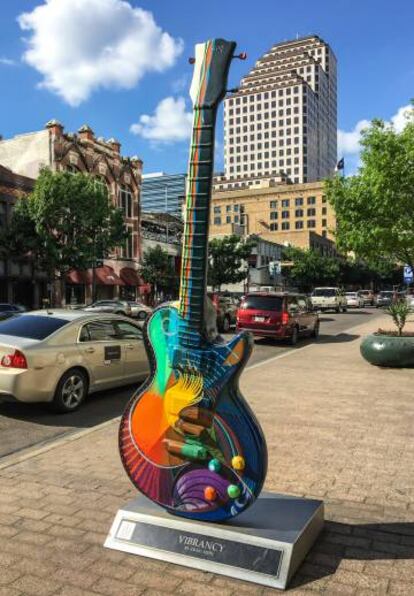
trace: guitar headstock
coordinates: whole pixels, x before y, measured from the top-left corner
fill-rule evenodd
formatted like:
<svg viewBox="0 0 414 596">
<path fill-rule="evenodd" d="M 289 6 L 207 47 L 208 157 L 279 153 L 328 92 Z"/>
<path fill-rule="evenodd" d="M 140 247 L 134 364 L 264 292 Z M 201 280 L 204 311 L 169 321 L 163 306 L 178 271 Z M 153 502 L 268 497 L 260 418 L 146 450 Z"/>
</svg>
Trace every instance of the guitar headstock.
<svg viewBox="0 0 414 596">
<path fill-rule="evenodd" d="M 194 70 L 193 77 L 190 89 L 190 94 L 194 108 L 215 108 L 224 97 L 226 93 L 228 73 L 236 45 L 236 42 L 229 42 L 222 39 L 214 39 L 200 44 L 196 44 L 195 49 L 195 58 L 189 61 L 194 64 Z"/>
</svg>

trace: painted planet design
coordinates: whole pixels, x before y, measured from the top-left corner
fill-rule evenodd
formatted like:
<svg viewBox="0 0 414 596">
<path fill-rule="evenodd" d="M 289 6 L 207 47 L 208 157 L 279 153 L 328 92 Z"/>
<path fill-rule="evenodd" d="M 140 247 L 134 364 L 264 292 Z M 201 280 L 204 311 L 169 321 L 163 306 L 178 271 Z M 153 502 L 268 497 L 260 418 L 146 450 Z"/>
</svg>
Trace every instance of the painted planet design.
<svg viewBox="0 0 414 596">
<path fill-rule="evenodd" d="M 174 507 L 186 511 L 201 511 L 209 509 L 216 508 L 228 500 L 228 488 L 230 484 L 229 480 L 217 473 L 203 468 L 198 468 L 182 473 L 176 481 L 173 493 L 173 497 Z M 205 492 L 206 486 L 214 489 L 217 498 L 213 501 L 206 499 Z"/>
</svg>

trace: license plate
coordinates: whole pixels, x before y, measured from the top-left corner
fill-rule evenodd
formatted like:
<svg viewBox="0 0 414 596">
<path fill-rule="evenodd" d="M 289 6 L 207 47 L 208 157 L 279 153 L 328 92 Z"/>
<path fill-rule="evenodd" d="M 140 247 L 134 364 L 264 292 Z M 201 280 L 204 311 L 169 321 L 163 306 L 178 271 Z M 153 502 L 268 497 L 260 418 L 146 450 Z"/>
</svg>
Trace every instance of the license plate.
<svg viewBox="0 0 414 596">
<path fill-rule="evenodd" d="M 255 322 L 263 322 L 265 321 L 265 317 L 263 316 L 255 316 L 254 319 Z"/>
</svg>

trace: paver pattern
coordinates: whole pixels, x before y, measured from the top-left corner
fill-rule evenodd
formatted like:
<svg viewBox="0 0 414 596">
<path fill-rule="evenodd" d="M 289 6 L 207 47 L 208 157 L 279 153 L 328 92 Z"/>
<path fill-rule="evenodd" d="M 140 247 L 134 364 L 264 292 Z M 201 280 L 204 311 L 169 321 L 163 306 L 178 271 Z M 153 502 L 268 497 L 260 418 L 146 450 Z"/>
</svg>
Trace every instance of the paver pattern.
<svg viewBox="0 0 414 596">
<path fill-rule="evenodd" d="M 247 371 L 242 378 L 242 389 L 258 416 L 267 437 L 270 458 L 266 490 L 324 499 L 326 507 L 326 527 L 290 586 L 292 594 L 414 594 L 414 427 L 413 370 L 382 370 L 366 364 L 359 355 L 359 337 L 373 328 L 366 324 L 347 334 L 298 350 L 293 354 Z M 0 596 L 58 594 L 63 596 L 112 595 L 116 596 L 173 594 L 204 595 L 209 591 L 222 595 L 273 594 L 277 591 L 216 575 L 109 550 L 102 546 L 117 509 L 136 494 L 122 468 L 117 451 L 117 423 L 112 424 L 16 464 L 0 469 Z"/>
</svg>

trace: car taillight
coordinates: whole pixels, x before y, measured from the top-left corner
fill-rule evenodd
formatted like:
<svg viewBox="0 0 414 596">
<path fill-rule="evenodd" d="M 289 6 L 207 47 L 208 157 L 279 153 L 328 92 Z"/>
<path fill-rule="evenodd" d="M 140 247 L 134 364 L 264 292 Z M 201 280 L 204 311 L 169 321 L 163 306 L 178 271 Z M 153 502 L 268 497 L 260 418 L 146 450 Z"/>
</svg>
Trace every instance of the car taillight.
<svg viewBox="0 0 414 596">
<path fill-rule="evenodd" d="M 289 321 L 289 313 L 287 311 L 283 311 L 282 314 L 282 325 L 287 325 Z"/>
<path fill-rule="evenodd" d="M 14 353 L 5 355 L 3 357 L 1 360 L 1 366 L 9 368 L 16 368 L 27 369 L 27 362 L 26 358 L 23 353 L 18 350 L 15 350 Z"/>
</svg>

